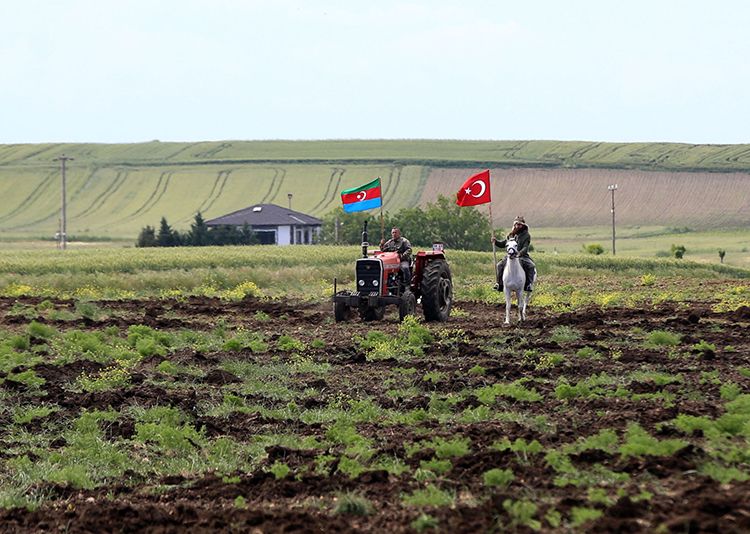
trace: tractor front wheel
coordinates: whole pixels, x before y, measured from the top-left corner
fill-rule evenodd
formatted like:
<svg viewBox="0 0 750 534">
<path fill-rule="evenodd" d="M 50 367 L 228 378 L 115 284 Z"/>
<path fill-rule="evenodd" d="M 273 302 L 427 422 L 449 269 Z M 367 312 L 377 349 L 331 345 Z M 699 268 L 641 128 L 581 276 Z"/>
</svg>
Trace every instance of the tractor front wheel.
<svg viewBox="0 0 750 534">
<path fill-rule="evenodd" d="M 421 283 L 421 296 L 424 315 L 426 320 L 431 321 L 446 321 L 449 317 L 453 299 L 452 278 L 448 263 L 444 260 L 432 260 L 425 266 L 423 277 Z"/>
<path fill-rule="evenodd" d="M 402 322 L 406 316 L 410 315 L 414 315 L 416 310 L 416 298 L 410 289 L 406 289 L 401 297 L 401 302 L 399 306 L 399 318 Z"/>
<path fill-rule="evenodd" d="M 385 306 L 378 306 L 374 307 L 368 307 L 360 308 L 359 312 L 362 320 L 367 321 L 377 321 L 382 320 L 385 314 Z"/>
<path fill-rule="evenodd" d="M 334 303 L 334 314 L 335 322 L 344 322 L 350 320 L 352 317 L 352 309 L 346 302 L 336 301 Z M 340 295 L 348 295 L 348 292 L 341 292 Z"/>
</svg>

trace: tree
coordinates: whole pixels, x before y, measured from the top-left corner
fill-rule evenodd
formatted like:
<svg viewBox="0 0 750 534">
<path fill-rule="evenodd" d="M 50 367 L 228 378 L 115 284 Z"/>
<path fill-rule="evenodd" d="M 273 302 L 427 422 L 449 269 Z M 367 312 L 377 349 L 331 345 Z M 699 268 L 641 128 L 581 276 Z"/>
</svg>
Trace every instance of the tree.
<svg viewBox="0 0 750 534">
<path fill-rule="evenodd" d="M 398 215 L 409 221 L 408 231 L 413 234 L 407 234 L 407 222 L 398 222 L 403 226 L 402 230 L 413 242 L 427 246 L 436 241 L 443 242 L 447 248 L 471 250 L 487 250 L 490 246 L 490 225 L 489 216 L 482 214 L 476 207 L 459 207 L 453 199 L 440 195 L 435 203 L 429 203 L 424 211 L 417 208 L 410 208 L 402 211 L 403 215 Z"/>
<path fill-rule="evenodd" d="M 162 217 L 159 231 L 156 237 L 156 245 L 162 247 L 168 247 L 179 246 L 181 240 L 178 232 L 172 229 L 165 217 Z"/>
<path fill-rule="evenodd" d="M 720 249 L 718 252 L 720 259 L 720 263 L 724 264 L 724 259 L 726 252 L 724 249 Z"/>
<path fill-rule="evenodd" d="M 247 245 L 255 245 L 259 244 L 259 239 L 257 235 L 253 230 L 252 225 L 251 227 L 248 223 L 244 223 L 240 232 L 240 244 Z"/>
<path fill-rule="evenodd" d="M 187 243 L 192 246 L 206 246 L 211 244 L 211 241 L 209 233 L 209 229 L 204 220 L 201 213 L 197 212 L 186 239 Z"/>
<path fill-rule="evenodd" d="M 676 245 L 672 244 L 671 249 L 672 254 L 673 253 L 674 257 L 678 259 L 682 259 L 686 251 L 686 248 L 682 245 Z"/>
<path fill-rule="evenodd" d="M 147 225 L 141 231 L 137 239 L 136 247 L 157 247 L 157 242 L 154 228 Z"/>
</svg>

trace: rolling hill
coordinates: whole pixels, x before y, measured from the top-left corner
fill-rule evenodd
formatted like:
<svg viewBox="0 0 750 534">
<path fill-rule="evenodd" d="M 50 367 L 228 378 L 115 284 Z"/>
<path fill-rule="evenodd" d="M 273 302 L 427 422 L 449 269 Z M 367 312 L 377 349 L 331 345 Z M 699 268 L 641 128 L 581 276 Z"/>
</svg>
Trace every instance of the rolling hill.
<svg viewBox="0 0 750 534">
<path fill-rule="evenodd" d="M 493 214 L 498 225 L 521 212 L 537 227 L 608 225 L 610 210 L 608 184 L 617 183 L 617 220 L 624 225 L 658 225 L 696 228 L 711 224 L 738 227 L 750 224 L 750 145 L 691 145 L 660 143 L 635 144 L 539 141 L 233 141 L 193 143 L 83 144 L 0 145 L 0 192 L 4 201 L 0 211 L 0 238 L 51 237 L 57 231 L 60 214 L 60 170 L 54 158 L 64 153 L 75 158 L 67 164 L 68 235 L 133 239 L 144 225 L 156 225 L 163 215 L 176 228 L 186 229 L 198 210 L 208 219 L 261 202 L 288 206 L 290 192 L 292 208 L 319 217 L 339 205 L 339 191 L 382 176 L 385 209 L 392 212 L 433 201 L 440 195 L 453 196 L 468 175 L 485 168 L 492 168 Z"/>
</svg>

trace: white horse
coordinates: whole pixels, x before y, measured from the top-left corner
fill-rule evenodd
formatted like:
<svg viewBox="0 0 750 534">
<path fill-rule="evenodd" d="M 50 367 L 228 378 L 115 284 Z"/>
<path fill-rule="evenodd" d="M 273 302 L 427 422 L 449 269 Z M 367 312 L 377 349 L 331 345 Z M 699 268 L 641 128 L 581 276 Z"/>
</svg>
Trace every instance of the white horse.
<svg viewBox="0 0 750 534">
<path fill-rule="evenodd" d="M 529 293 L 524 292 L 526 280 L 525 272 L 520 262 L 518 254 L 518 246 L 516 240 L 508 240 L 506 244 L 507 260 L 502 275 L 506 305 L 505 312 L 505 324 L 510 324 L 510 315 L 512 294 L 516 293 L 519 315 L 519 322 L 526 320 L 526 309 L 529 299 Z M 534 271 L 532 283 L 536 280 L 536 274 Z"/>
</svg>

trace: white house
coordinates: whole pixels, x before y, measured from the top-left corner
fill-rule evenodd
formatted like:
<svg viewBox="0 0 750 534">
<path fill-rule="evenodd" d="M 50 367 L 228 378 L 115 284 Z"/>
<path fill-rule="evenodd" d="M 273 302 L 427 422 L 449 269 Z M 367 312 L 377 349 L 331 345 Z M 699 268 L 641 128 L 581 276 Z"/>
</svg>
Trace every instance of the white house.
<svg viewBox="0 0 750 534">
<path fill-rule="evenodd" d="M 322 224 L 321 220 L 314 217 L 273 204 L 257 204 L 205 222 L 207 226 L 212 227 L 227 225 L 241 227 L 247 224 L 258 237 L 261 244 L 275 244 L 279 245 L 306 244 L 317 242 Z"/>
</svg>

